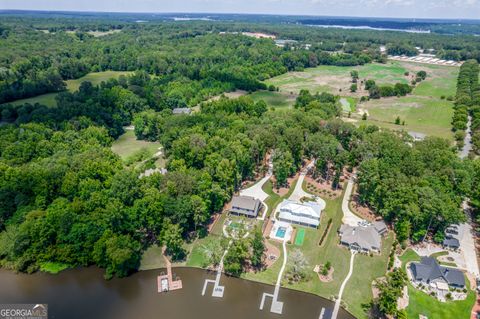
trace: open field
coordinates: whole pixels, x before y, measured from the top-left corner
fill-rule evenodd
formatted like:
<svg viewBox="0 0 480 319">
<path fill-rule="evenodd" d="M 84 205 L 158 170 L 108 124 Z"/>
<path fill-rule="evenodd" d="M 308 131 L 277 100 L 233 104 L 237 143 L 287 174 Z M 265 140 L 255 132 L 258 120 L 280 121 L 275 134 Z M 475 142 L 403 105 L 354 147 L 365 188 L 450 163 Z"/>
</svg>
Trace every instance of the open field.
<svg viewBox="0 0 480 319">
<path fill-rule="evenodd" d="M 372 64 L 351 67 L 321 66 L 300 72 L 292 72 L 267 80 L 268 85 L 272 84 L 281 88 L 278 93 L 289 94 L 296 94 L 302 89 L 309 89 L 312 93 L 319 92 L 328 92 L 342 96 L 342 109 L 346 112 L 357 110 L 350 121 L 360 125 L 363 112 L 367 112 L 368 116 L 367 123 L 390 129 L 412 131 L 445 138 L 453 141 L 453 135 L 451 131 L 451 121 L 453 114 L 453 103 L 446 100 L 446 97 L 455 95 L 457 78 L 459 69 L 455 67 L 411 63 L 407 62 L 390 61 L 385 64 Z M 368 92 L 361 88 L 355 93 L 350 92 L 351 78 L 350 74 L 351 70 L 357 70 L 359 74 L 359 80 L 372 79 L 379 84 L 409 83 L 415 73 L 421 70 L 427 71 L 427 79 L 418 84 L 411 95 L 398 98 L 384 98 L 356 104 L 359 97 L 368 95 Z M 394 121 L 398 116 L 406 125 L 395 125 Z M 404 75 L 409 71 L 409 76 Z"/>
<path fill-rule="evenodd" d="M 419 132 L 429 135 L 442 137 L 453 141 L 453 135 L 451 131 L 451 121 L 453 114 L 453 102 L 447 101 L 446 97 L 455 95 L 456 87 L 456 79 L 458 75 L 458 68 L 432 65 L 417 65 L 415 71 L 422 69 L 426 71 L 428 75 L 427 79 L 418 84 L 411 95 L 405 97 L 395 98 L 397 97 L 375 100 L 371 100 L 358 106 L 367 111 L 369 115 L 368 122 L 385 128 L 396 129 Z M 398 115 L 402 121 L 405 121 L 405 126 L 400 126 L 393 124 Z"/>
<path fill-rule="evenodd" d="M 256 91 L 249 96 L 256 102 L 260 100 L 264 100 L 269 107 L 280 108 L 290 108 L 294 105 L 296 98 L 296 94 L 292 95 L 288 93 L 284 92 L 266 91 Z"/>
<path fill-rule="evenodd" d="M 122 71 L 104 71 L 102 72 L 93 72 L 86 75 L 78 79 L 70 80 L 66 81 L 68 90 L 73 92 L 78 90 L 82 82 L 88 81 L 92 83 L 94 86 L 99 85 L 102 81 L 106 81 L 112 78 L 117 78 L 122 75 L 126 76 L 133 73 L 132 72 Z"/>
<path fill-rule="evenodd" d="M 45 94 L 29 98 L 17 100 L 9 103 L 16 106 L 17 105 L 22 105 L 26 103 L 34 104 L 37 103 L 48 106 L 49 107 L 54 107 L 56 106 L 56 102 L 55 97 L 56 97 L 58 93 L 47 93 L 49 94 Z"/>
<path fill-rule="evenodd" d="M 290 72 L 265 81 L 267 85 L 274 85 L 280 87 L 280 92 L 297 93 L 302 89 L 308 89 L 311 93 L 322 92 L 328 92 L 333 94 L 353 96 L 360 96 L 362 92 L 350 93 L 351 79 L 350 71 L 355 70 L 359 71 L 359 80 L 369 79 L 373 79 L 379 84 L 388 84 L 400 82 L 404 83 L 408 83 L 408 78 L 403 74 L 409 70 L 403 63 L 397 62 L 391 62 L 386 64 L 369 64 L 361 66 L 346 67 L 334 66 L 321 66 L 314 68 L 307 69 L 301 72 Z"/>
<path fill-rule="evenodd" d="M 117 78 L 121 75 L 127 75 L 133 72 L 115 71 L 105 71 L 103 72 L 93 72 L 86 75 L 78 79 L 70 80 L 66 80 L 67 90 L 73 92 L 78 90 L 82 82 L 86 81 L 90 81 L 94 86 L 99 85 L 102 81 L 106 81 L 111 78 Z M 55 98 L 58 93 L 49 93 L 25 99 L 20 99 L 10 103 L 14 105 L 20 105 L 26 103 L 34 104 L 37 103 L 43 104 L 50 107 L 55 107 L 56 103 Z"/>
<path fill-rule="evenodd" d="M 470 313 L 476 299 L 474 291 L 470 290 L 466 300 L 462 301 L 451 301 L 443 303 L 439 301 L 435 298 L 415 288 L 408 282 L 409 305 L 406 310 L 407 312 L 408 318 L 418 318 L 420 314 L 427 316 L 429 318 L 443 319 L 456 318 L 470 318 Z M 402 268 L 406 271 L 406 263 L 414 261 L 420 261 L 420 256 L 410 249 L 407 249 L 402 256 L 399 257 L 402 262 Z M 431 256 L 436 257 L 441 254 Z M 470 283 L 467 279 L 467 285 Z"/>
<path fill-rule="evenodd" d="M 401 130 L 419 132 L 428 135 L 442 137 L 453 141 L 453 134 L 451 131 L 451 121 L 453 114 L 453 104 L 448 101 L 420 96 L 412 95 L 398 98 L 395 97 L 369 101 L 360 105 L 361 109 L 365 110 L 369 113 L 367 123 L 395 130 Z M 400 117 L 401 121 L 405 121 L 405 125 L 395 125 L 395 118 Z M 360 120 L 361 115 L 359 113 L 356 118 Z"/>
<path fill-rule="evenodd" d="M 112 145 L 112 151 L 120 156 L 123 160 L 127 160 L 138 152 L 144 150 L 150 154 L 149 158 L 153 156 L 158 151 L 161 146 L 161 144 L 157 142 L 152 142 L 137 140 L 133 130 L 128 130 L 116 140 L 114 142 Z"/>
</svg>

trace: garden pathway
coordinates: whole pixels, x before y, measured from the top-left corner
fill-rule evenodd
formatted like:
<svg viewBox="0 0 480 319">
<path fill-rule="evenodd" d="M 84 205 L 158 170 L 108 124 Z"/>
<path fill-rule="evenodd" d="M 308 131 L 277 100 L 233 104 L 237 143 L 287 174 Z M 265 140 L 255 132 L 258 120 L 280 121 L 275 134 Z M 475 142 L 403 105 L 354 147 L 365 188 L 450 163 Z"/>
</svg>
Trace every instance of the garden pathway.
<svg viewBox="0 0 480 319">
<path fill-rule="evenodd" d="M 350 268 L 348 273 L 340 288 L 339 294 L 335 304 L 332 316 L 332 319 L 336 319 L 337 317 L 341 302 L 341 300 L 343 293 L 345 287 L 353 272 L 354 260 L 356 253 L 355 251 L 351 251 Z"/>
</svg>

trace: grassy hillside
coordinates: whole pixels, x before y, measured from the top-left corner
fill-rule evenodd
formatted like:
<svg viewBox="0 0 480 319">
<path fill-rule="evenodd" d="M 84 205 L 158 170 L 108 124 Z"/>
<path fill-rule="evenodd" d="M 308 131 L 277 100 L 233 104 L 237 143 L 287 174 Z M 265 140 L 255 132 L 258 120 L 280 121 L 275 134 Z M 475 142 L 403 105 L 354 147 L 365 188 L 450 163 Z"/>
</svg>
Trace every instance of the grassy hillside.
<svg viewBox="0 0 480 319">
<path fill-rule="evenodd" d="M 117 78 L 121 75 L 126 75 L 131 74 L 131 72 L 115 71 L 105 71 L 103 72 L 96 72 L 90 73 L 78 79 L 70 80 L 66 80 L 67 88 L 68 90 L 73 92 L 78 90 L 82 82 L 86 81 L 90 81 L 94 85 L 99 85 L 102 81 L 106 81 L 111 78 Z M 55 96 L 56 98 L 57 93 L 49 93 L 29 98 L 17 100 L 10 104 L 16 105 L 20 105 L 26 103 L 34 104 L 39 103 L 51 107 L 55 107 L 56 105 Z"/>
</svg>

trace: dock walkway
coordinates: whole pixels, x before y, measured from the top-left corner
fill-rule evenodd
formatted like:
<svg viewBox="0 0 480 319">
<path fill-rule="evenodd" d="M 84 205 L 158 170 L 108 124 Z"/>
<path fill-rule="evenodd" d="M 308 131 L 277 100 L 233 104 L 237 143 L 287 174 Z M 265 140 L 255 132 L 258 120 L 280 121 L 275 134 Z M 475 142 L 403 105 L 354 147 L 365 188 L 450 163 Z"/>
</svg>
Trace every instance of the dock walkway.
<svg viewBox="0 0 480 319">
<path fill-rule="evenodd" d="M 169 291 L 182 289 L 183 285 L 181 280 L 173 280 L 173 275 L 171 263 L 170 261 L 165 254 L 166 246 L 162 247 L 162 254 L 166 264 L 167 274 L 158 276 L 157 279 L 158 292 L 165 292 Z M 166 280 L 167 285 L 161 283 L 165 283 Z"/>
</svg>

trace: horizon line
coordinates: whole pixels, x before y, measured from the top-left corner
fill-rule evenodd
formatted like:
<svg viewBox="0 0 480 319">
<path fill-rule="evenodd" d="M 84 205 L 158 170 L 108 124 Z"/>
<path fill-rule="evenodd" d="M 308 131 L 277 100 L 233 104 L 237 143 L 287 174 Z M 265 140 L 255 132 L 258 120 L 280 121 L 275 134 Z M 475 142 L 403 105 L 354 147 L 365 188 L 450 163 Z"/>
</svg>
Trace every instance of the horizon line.
<svg viewBox="0 0 480 319">
<path fill-rule="evenodd" d="M 53 10 L 31 9 L 0 9 L 0 13 L 5 12 L 30 12 L 53 13 L 84 13 L 107 14 L 159 14 L 157 15 L 166 14 L 189 14 L 212 15 L 240 15 L 263 16 L 292 17 L 303 17 L 334 18 L 359 18 L 384 19 L 418 20 L 416 19 L 425 20 L 464 21 L 480 21 L 480 19 L 468 18 L 452 18 L 430 17 L 403 17 L 381 16 L 352 16 L 330 15 L 295 14 L 275 13 L 262 13 L 240 12 L 203 12 L 161 11 L 152 11 L 148 12 L 140 11 L 96 11 L 74 10 Z"/>
</svg>

